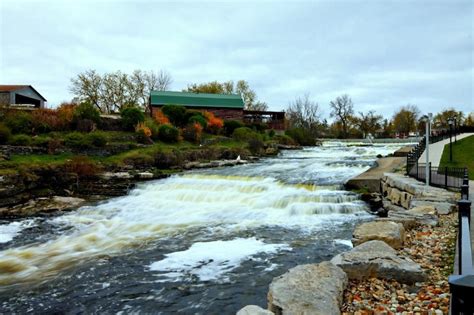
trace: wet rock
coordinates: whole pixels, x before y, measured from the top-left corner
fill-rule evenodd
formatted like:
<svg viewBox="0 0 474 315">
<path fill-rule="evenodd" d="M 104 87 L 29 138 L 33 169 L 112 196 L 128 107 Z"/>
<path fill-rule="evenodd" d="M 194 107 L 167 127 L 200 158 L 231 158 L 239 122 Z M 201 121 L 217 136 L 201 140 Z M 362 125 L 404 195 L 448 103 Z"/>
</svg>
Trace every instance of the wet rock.
<svg viewBox="0 0 474 315">
<path fill-rule="evenodd" d="M 266 310 L 258 306 L 254 305 L 248 305 L 243 308 L 239 310 L 236 314 L 237 315 L 274 315 L 274 313 L 268 310 Z"/>
<path fill-rule="evenodd" d="M 405 231 L 403 225 L 401 224 L 390 221 L 374 221 L 361 224 L 357 226 L 353 233 L 352 243 L 356 246 L 371 240 L 380 240 L 385 242 L 394 248 L 398 248 L 402 247 L 405 237 Z"/>
<path fill-rule="evenodd" d="M 138 178 L 139 179 L 152 179 L 154 178 L 154 174 L 150 172 L 139 172 L 141 173 L 137 173 L 136 175 Z"/>
<path fill-rule="evenodd" d="M 66 211 L 74 209 L 80 206 L 85 203 L 85 200 L 81 198 L 56 196 L 51 197 L 45 197 L 33 199 L 25 203 L 20 204 L 10 207 L 6 207 L 0 208 L 0 217 L 22 217 L 41 214 L 46 214 L 58 211 Z"/>
<path fill-rule="evenodd" d="M 277 148 L 281 150 L 301 150 L 302 148 L 301 146 L 295 145 L 291 145 L 277 144 Z"/>
<path fill-rule="evenodd" d="M 104 179 L 130 179 L 134 177 L 128 172 L 105 172 L 101 174 L 100 173 L 100 177 Z"/>
<path fill-rule="evenodd" d="M 421 267 L 409 258 L 398 255 L 396 250 L 392 248 L 383 241 L 372 240 L 355 247 L 351 251 L 340 254 L 334 257 L 331 262 L 343 269 L 349 278 L 359 280 L 373 278 L 393 279 L 402 283 L 412 284 L 416 282 L 424 281 L 426 277 Z"/>
<path fill-rule="evenodd" d="M 341 269 L 329 262 L 323 262 L 319 264 L 300 265 L 291 269 L 286 273 L 278 277 L 274 278 L 270 286 L 268 296 L 268 309 L 277 315 L 286 314 L 319 314 L 323 315 L 340 314 L 340 308 L 344 290 L 348 283 L 347 276 Z"/>
<path fill-rule="evenodd" d="M 376 212 L 381 208 L 383 207 L 383 202 L 381 194 L 377 193 L 365 193 L 361 195 L 361 199 L 367 203 L 368 203 L 370 208 L 372 212 Z"/>
</svg>

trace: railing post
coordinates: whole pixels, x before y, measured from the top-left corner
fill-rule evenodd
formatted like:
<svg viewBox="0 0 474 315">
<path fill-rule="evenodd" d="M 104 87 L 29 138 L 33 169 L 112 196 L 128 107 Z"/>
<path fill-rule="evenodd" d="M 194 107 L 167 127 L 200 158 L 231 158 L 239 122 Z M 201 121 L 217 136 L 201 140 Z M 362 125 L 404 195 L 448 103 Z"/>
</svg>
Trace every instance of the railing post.
<svg viewBox="0 0 474 315">
<path fill-rule="evenodd" d="M 469 226 L 470 228 L 471 218 L 471 201 L 466 199 L 462 199 L 458 201 L 458 209 L 460 217 L 464 216 L 468 218 Z"/>
<path fill-rule="evenodd" d="M 449 168 L 445 167 L 445 189 L 449 188 L 448 187 L 448 169 Z"/>
<path fill-rule="evenodd" d="M 428 177 L 429 175 L 428 180 L 430 186 L 432 182 L 432 178 L 431 173 L 432 173 L 431 168 L 431 162 L 429 162 L 429 174 L 427 174 Z"/>
</svg>

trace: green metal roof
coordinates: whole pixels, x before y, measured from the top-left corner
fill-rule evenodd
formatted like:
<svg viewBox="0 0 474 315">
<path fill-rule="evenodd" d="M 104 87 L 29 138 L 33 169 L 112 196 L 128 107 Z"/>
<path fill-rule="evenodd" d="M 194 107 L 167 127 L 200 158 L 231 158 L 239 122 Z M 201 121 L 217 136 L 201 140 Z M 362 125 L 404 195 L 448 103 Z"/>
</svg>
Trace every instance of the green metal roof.
<svg viewBox="0 0 474 315">
<path fill-rule="evenodd" d="M 244 109 L 244 104 L 240 95 L 232 94 L 218 94 L 196 93 L 183 92 L 161 91 L 151 91 L 150 96 L 152 106 L 158 106 L 171 104 L 176 105 L 181 105 L 189 107 L 211 107 Z"/>
</svg>

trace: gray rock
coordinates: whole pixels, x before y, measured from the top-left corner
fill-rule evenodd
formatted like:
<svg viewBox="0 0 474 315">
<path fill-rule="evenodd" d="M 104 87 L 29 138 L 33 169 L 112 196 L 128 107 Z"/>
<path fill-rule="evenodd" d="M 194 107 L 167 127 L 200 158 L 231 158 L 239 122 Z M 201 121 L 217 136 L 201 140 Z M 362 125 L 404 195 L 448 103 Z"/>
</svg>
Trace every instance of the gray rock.
<svg viewBox="0 0 474 315">
<path fill-rule="evenodd" d="M 353 233 L 352 243 L 356 246 L 368 241 L 375 240 L 379 240 L 383 241 L 394 248 L 398 248 L 402 247 L 405 239 L 405 232 L 404 228 L 402 224 L 391 221 L 375 221 L 371 222 L 363 223 L 357 226 Z"/>
<path fill-rule="evenodd" d="M 129 173 L 127 172 L 105 172 L 101 174 L 100 173 L 100 177 L 104 179 L 130 179 L 134 177 Z"/>
<path fill-rule="evenodd" d="M 264 309 L 258 306 L 254 305 L 248 305 L 244 307 L 237 312 L 236 315 L 274 315 L 274 313 L 270 311 Z"/>
<path fill-rule="evenodd" d="M 399 256 L 395 250 L 382 241 L 374 240 L 362 244 L 354 248 L 350 251 L 335 256 L 330 262 L 342 268 L 349 278 L 360 280 L 374 277 L 379 278 L 394 279 L 402 283 L 412 284 L 412 283 L 424 281 L 426 277 L 419 265 L 407 257 Z"/>
<path fill-rule="evenodd" d="M 340 314 L 340 306 L 342 302 L 344 290 L 348 282 L 347 275 L 338 267 L 329 262 L 323 262 L 319 264 L 300 265 L 291 269 L 286 273 L 278 277 L 274 278 L 270 286 L 268 296 L 268 309 L 277 315 L 286 314 L 306 314 L 323 315 Z"/>
<path fill-rule="evenodd" d="M 438 214 L 445 215 L 450 213 L 454 211 L 456 206 L 452 203 L 444 201 L 429 200 L 425 199 L 424 199 L 415 198 L 411 200 L 410 206 L 411 208 L 430 206 L 434 207 L 437 213 Z"/>
<path fill-rule="evenodd" d="M 137 173 L 138 178 L 141 179 L 152 179 L 154 177 L 153 173 L 149 172 L 139 172 L 141 173 Z"/>
</svg>

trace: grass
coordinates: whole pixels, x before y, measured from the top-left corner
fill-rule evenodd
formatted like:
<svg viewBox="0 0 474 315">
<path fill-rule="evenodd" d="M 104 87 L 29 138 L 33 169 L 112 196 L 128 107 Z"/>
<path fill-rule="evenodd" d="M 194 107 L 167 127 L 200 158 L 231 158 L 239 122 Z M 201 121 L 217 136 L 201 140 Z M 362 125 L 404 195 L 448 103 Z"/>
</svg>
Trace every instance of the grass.
<svg viewBox="0 0 474 315">
<path fill-rule="evenodd" d="M 454 141 L 452 145 L 453 151 L 453 161 L 449 163 L 449 144 L 445 145 L 441 159 L 440 163 L 440 167 L 467 167 L 469 171 L 469 178 L 474 181 L 474 136 L 469 136 L 469 137 L 459 140 L 455 144 Z"/>
</svg>

